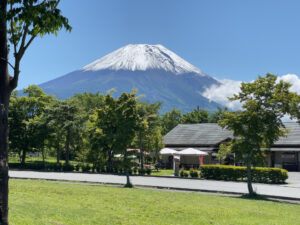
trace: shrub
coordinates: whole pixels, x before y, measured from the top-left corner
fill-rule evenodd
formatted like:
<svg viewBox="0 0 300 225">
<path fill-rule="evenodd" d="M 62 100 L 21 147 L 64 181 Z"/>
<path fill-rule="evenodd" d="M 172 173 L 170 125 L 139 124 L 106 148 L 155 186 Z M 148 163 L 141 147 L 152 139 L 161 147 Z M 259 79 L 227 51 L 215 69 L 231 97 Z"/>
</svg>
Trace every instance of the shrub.
<svg viewBox="0 0 300 225">
<path fill-rule="evenodd" d="M 89 172 L 91 168 L 87 163 L 86 165 L 82 165 L 82 172 Z"/>
<path fill-rule="evenodd" d="M 121 167 L 118 168 L 118 173 L 123 174 L 125 173 L 125 169 Z"/>
<path fill-rule="evenodd" d="M 191 168 L 189 172 L 190 176 L 190 177 L 194 178 L 198 178 L 199 177 L 198 170 L 197 169 L 193 169 Z"/>
<path fill-rule="evenodd" d="M 245 180 L 247 177 L 247 172 L 246 167 L 236 166 L 214 165 L 203 165 L 200 167 L 201 177 L 206 179 L 225 180 L 232 181 Z M 259 183 L 271 183 L 275 184 L 284 183 L 288 177 L 287 171 L 283 169 L 276 168 L 254 167 L 251 168 L 252 174 L 252 181 Z"/>
<path fill-rule="evenodd" d="M 144 168 L 139 168 L 138 171 L 139 175 L 145 175 L 146 172 Z"/>
<path fill-rule="evenodd" d="M 57 172 L 61 172 L 62 170 L 62 164 L 60 163 L 55 163 L 57 164 L 53 164 L 53 170 Z"/>
<path fill-rule="evenodd" d="M 189 175 L 189 171 L 185 170 L 183 172 L 183 177 L 187 178 Z"/>
<path fill-rule="evenodd" d="M 78 163 L 75 167 L 75 170 L 78 172 L 80 169 L 80 165 Z"/>
<path fill-rule="evenodd" d="M 134 174 L 137 174 L 138 169 L 139 168 L 135 167 L 133 169 Z"/>
<path fill-rule="evenodd" d="M 105 166 L 101 166 L 100 168 L 100 172 L 104 173 L 107 172 L 106 167 Z"/>
<path fill-rule="evenodd" d="M 180 169 L 179 173 L 180 177 L 184 177 L 184 169 Z"/>
<path fill-rule="evenodd" d="M 147 167 L 145 172 L 146 172 L 147 175 L 151 175 L 151 168 Z"/>
<path fill-rule="evenodd" d="M 74 170 L 74 166 L 70 164 L 64 164 L 62 167 L 62 171 L 67 172 L 72 172 Z"/>
</svg>

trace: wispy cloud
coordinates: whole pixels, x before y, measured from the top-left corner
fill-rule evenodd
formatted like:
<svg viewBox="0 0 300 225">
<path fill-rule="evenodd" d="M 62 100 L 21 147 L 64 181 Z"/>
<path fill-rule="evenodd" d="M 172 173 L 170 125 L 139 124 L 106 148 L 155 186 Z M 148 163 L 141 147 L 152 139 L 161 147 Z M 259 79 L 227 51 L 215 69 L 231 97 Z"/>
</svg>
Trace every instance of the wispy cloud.
<svg viewBox="0 0 300 225">
<path fill-rule="evenodd" d="M 218 86 L 217 85 L 213 85 L 205 90 L 202 94 L 205 97 L 212 101 L 214 101 L 227 107 L 233 110 L 236 110 L 241 108 L 241 102 L 237 101 L 232 102 L 228 100 L 228 97 L 232 97 L 232 96 L 240 91 L 241 81 L 237 81 L 226 79 L 218 81 L 222 84 Z M 300 95 L 300 78 L 295 74 L 285 74 L 287 75 L 279 76 L 278 78 L 279 80 L 283 80 L 288 82 L 292 84 L 292 86 L 290 90 L 296 92 Z"/>
<path fill-rule="evenodd" d="M 217 85 L 213 85 L 205 90 L 202 94 L 205 97 L 212 101 L 214 101 L 231 109 L 235 110 L 240 108 L 241 106 L 240 102 L 236 101 L 232 101 L 234 102 L 228 100 L 228 97 L 232 97 L 234 94 L 239 92 L 240 90 L 241 81 L 237 81 L 226 79 L 218 81 L 222 84 L 218 86 Z"/>
</svg>

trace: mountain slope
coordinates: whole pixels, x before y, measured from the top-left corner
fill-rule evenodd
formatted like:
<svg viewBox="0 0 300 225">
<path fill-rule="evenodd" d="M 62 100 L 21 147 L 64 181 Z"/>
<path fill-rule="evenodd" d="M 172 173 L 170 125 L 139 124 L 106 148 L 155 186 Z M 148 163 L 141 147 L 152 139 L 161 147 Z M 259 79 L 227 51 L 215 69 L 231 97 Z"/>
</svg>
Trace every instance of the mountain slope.
<svg viewBox="0 0 300 225">
<path fill-rule="evenodd" d="M 53 80 L 40 85 L 47 93 L 56 95 L 57 97 L 66 98 L 70 97 L 75 93 L 81 93 L 85 91 L 106 93 L 110 89 L 115 88 L 114 96 L 117 96 L 124 91 L 129 92 L 134 88 L 138 89 L 138 95 L 142 95 L 146 96 L 141 100 L 149 100 L 150 102 L 159 101 L 163 102 L 163 111 L 168 111 L 175 107 L 185 112 L 193 110 L 197 106 L 210 110 L 214 110 L 219 106 L 216 102 L 211 102 L 200 94 L 213 84 L 219 85 L 219 82 L 204 73 L 189 63 L 161 45 L 140 45 L 128 45 L 113 52 L 80 69 Z"/>
</svg>

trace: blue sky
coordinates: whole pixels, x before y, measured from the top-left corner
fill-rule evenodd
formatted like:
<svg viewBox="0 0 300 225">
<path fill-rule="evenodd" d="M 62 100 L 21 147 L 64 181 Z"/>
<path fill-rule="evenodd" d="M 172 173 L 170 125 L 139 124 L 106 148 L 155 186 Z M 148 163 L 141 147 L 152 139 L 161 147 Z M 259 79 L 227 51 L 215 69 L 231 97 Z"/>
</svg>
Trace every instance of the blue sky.
<svg viewBox="0 0 300 225">
<path fill-rule="evenodd" d="M 19 89 L 32 84 L 39 84 L 80 68 L 93 61 L 125 45 L 137 43 L 162 44 L 206 73 L 220 79 L 227 79 L 249 81 L 268 72 L 282 76 L 286 74 L 300 74 L 300 1 L 284 0 L 225 0 L 122 0 L 63 0 L 60 6 L 64 15 L 68 17 L 73 29 L 71 33 L 61 31 L 58 36 L 46 36 L 35 40 L 28 50 L 22 62 Z"/>
</svg>

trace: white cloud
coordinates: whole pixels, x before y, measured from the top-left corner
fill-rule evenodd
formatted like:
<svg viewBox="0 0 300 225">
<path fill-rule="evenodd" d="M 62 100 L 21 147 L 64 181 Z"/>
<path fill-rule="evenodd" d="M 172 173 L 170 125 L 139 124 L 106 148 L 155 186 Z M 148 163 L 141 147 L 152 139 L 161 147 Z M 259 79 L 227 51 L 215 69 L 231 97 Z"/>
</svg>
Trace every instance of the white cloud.
<svg viewBox="0 0 300 225">
<path fill-rule="evenodd" d="M 291 86 L 290 90 L 298 93 L 299 95 L 300 93 L 300 78 L 295 74 L 288 74 L 284 75 L 278 78 L 281 80 L 288 82 L 292 84 L 292 88 Z"/>
<path fill-rule="evenodd" d="M 242 82 L 241 81 L 237 81 L 226 79 L 218 81 L 222 84 L 220 85 L 213 85 L 205 90 L 202 94 L 205 97 L 212 101 L 214 101 L 227 107 L 233 110 L 236 110 L 241 108 L 241 102 L 237 101 L 232 102 L 228 100 L 228 97 L 232 97 L 232 96 L 240 91 L 240 86 Z M 292 86 L 290 90 L 296 92 L 300 95 L 300 78 L 295 74 L 288 74 L 278 77 L 279 80 L 282 80 L 288 82 L 292 84 Z"/>
<path fill-rule="evenodd" d="M 218 81 L 222 84 L 220 85 L 213 85 L 205 90 L 202 94 L 205 97 L 212 101 L 214 101 L 231 109 L 235 110 L 240 108 L 241 106 L 240 102 L 236 101 L 229 101 L 228 98 L 233 96 L 233 94 L 238 93 L 240 89 L 241 81 L 237 81 L 225 79 L 224 80 L 220 80 Z"/>
</svg>

